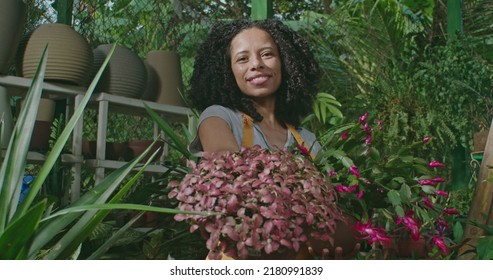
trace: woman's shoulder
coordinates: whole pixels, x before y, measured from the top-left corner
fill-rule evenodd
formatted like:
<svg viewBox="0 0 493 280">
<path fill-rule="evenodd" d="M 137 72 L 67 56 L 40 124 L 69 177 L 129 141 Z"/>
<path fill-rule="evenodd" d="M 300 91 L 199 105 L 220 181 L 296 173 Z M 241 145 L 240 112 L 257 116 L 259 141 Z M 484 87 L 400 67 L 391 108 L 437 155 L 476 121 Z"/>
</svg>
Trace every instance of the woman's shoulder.
<svg viewBox="0 0 493 280">
<path fill-rule="evenodd" d="M 222 117 L 227 116 L 229 119 L 231 116 L 235 116 L 239 113 L 238 112 L 234 110 L 224 106 L 220 105 L 212 105 L 204 109 L 200 115 L 201 120 L 202 120 L 208 117 L 215 116 Z"/>
</svg>

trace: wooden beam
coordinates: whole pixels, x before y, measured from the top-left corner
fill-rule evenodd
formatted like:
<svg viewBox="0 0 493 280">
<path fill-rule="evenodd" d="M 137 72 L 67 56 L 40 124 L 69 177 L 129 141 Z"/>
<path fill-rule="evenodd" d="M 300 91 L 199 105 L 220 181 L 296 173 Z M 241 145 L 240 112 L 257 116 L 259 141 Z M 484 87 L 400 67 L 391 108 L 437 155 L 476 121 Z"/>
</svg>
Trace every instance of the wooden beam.
<svg viewBox="0 0 493 280">
<path fill-rule="evenodd" d="M 252 0 L 251 5 L 252 5 L 251 12 L 251 18 L 254 20 L 259 20 L 263 19 L 272 18 L 273 16 L 273 1 L 271 0 Z"/>
<path fill-rule="evenodd" d="M 493 226 L 493 144 L 493 119 L 488 134 L 488 135 L 478 176 L 476 187 L 471 204 L 470 210 L 467 218 L 480 224 Z M 475 257 L 475 253 L 469 253 L 468 250 L 471 250 L 476 244 L 478 239 L 484 235 L 484 231 L 478 227 L 466 224 L 464 234 L 464 241 L 468 241 L 459 249 L 459 259 L 471 259 Z"/>
</svg>

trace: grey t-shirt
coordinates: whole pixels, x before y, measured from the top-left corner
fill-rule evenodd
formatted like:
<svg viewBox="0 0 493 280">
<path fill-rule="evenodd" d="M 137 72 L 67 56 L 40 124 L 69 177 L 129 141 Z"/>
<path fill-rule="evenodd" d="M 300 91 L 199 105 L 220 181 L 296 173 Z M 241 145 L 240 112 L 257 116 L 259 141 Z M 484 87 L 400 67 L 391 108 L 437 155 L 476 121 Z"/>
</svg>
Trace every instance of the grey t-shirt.
<svg viewBox="0 0 493 280">
<path fill-rule="evenodd" d="M 200 125 L 207 117 L 219 117 L 224 120 L 229 125 L 238 144 L 238 146 L 241 146 L 243 135 L 243 130 L 242 113 L 238 111 L 235 111 L 223 106 L 217 105 L 212 105 L 205 109 L 200 115 L 198 125 Z M 305 142 L 307 147 L 311 148 L 311 152 L 315 155 L 320 151 L 321 147 L 313 133 L 303 128 L 297 128 L 297 130 Z M 271 147 L 258 125 L 254 122 L 254 145 L 259 145 L 263 148 L 267 148 L 273 150 L 277 148 L 272 146 Z M 198 136 L 189 144 L 189 151 L 196 156 L 201 156 L 203 149 Z M 294 137 L 288 129 L 288 137 L 283 149 L 286 150 L 293 145 L 296 141 Z"/>
</svg>

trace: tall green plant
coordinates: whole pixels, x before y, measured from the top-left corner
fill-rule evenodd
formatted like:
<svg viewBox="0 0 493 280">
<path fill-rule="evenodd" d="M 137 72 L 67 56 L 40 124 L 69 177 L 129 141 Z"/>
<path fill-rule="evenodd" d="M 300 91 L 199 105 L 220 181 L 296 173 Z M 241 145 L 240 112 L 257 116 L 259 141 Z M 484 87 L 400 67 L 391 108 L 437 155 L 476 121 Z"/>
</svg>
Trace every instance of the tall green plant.
<svg viewBox="0 0 493 280">
<path fill-rule="evenodd" d="M 111 209 L 131 209 L 169 213 L 177 213 L 177 210 L 140 205 L 131 205 L 119 203 L 122 198 L 126 194 L 157 152 L 142 167 L 124 186 L 119 185 L 145 156 L 149 149 L 139 157 L 113 172 L 100 183 L 68 207 L 54 211 L 46 199 L 38 200 L 38 193 L 61 153 L 63 148 L 89 100 L 93 91 L 107 64 L 115 48 L 113 48 L 87 90 L 81 102 L 80 106 L 76 109 L 55 143 L 31 186 L 29 191 L 25 198 L 19 203 L 22 181 L 27 160 L 27 155 L 42 90 L 42 85 L 48 57 L 48 46 L 42 54 L 41 60 L 28 92 L 25 105 L 21 111 L 8 146 L 0 171 L 0 259 L 64 259 L 75 258 L 79 247 L 100 222 L 104 219 Z"/>
</svg>

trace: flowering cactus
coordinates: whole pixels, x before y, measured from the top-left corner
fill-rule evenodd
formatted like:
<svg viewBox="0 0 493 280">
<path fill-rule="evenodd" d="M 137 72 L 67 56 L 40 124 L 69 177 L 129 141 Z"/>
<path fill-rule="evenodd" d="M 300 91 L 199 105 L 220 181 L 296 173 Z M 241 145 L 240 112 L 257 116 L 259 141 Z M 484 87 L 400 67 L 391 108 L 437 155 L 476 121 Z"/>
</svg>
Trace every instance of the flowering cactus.
<svg viewBox="0 0 493 280">
<path fill-rule="evenodd" d="M 345 220 L 335 203 L 336 199 L 335 190 L 331 188 L 325 175 L 305 156 L 287 151 L 272 151 L 255 146 L 251 148 L 243 148 L 240 152 L 220 154 L 206 154 L 198 163 L 190 162 L 191 171 L 180 181 L 173 181 L 168 185 L 174 188 L 169 194 L 169 198 L 176 198 L 179 202 L 179 210 L 210 212 L 214 214 L 208 216 L 184 214 L 174 216 L 177 221 L 190 220 L 191 231 L 199 229 L 207 240 L 206 245 L 210 252 L 208 258 L 213 259 L 221 259 L 221 252 L 233 258 L 246 259 L 249 255 L 263 253 L 267 254 L 297 251 L 309 237 L 331 242 L 336 222 Z"/>
</svg>

